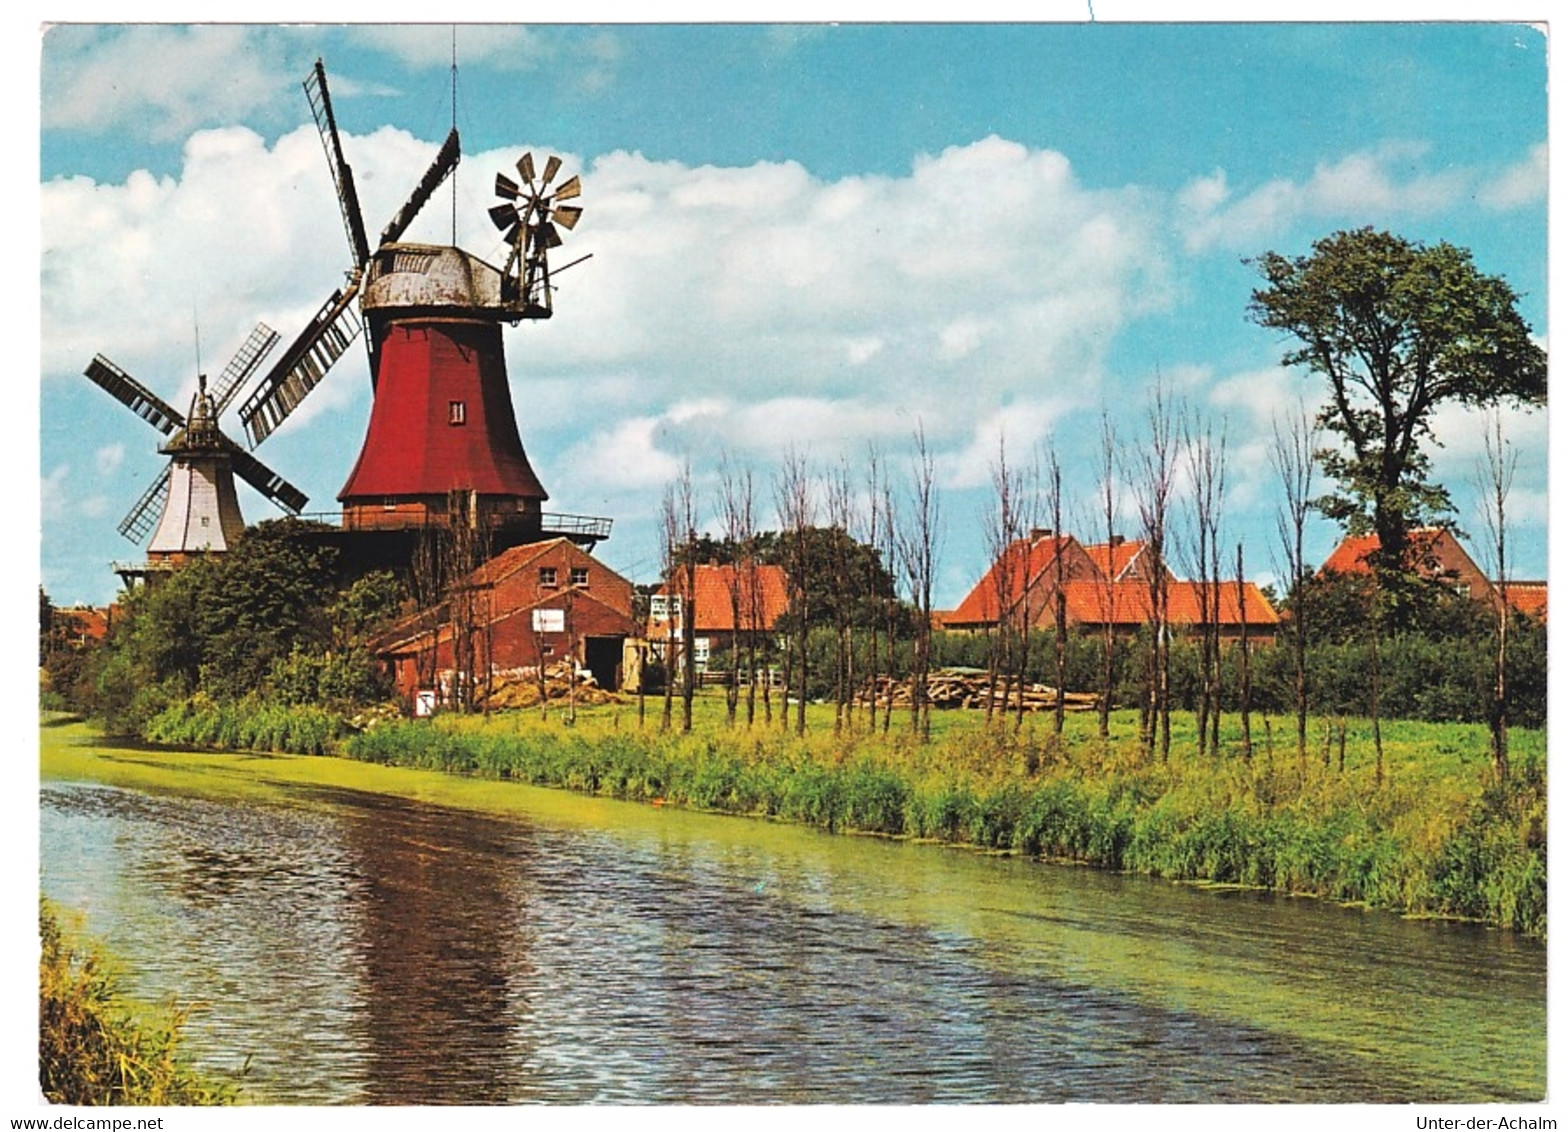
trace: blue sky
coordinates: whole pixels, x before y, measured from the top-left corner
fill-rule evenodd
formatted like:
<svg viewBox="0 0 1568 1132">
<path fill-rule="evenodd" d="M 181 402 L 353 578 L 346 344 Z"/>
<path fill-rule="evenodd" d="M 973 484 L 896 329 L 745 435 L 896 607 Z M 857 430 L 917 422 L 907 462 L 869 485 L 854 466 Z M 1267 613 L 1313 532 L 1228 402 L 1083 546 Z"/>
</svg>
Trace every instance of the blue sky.
<svg viewBox="0 0 1568 1132">
<path fill-rule="evenodd" d="M 876 443 L 896 471 L 922 424 L 936 453 L 946 524 L 938 604 L 954 605 L 984 567 L 989 466 L 1004 436 L 1010 460 L 1053 444 L 1064 467 L 1071 525 L 1089 538 L 1101 408 L 1130 440 L 1156 377 L 1193 412 L 1224 422 L 1228 440 L 1227 542 L 1244 541 L 1250 574 L 1267 581 L 1276 559 L 1277 490 L 1267 461 L 1274 416 L 1320 394 L 1312 379 L 1280 369 L 1284 342 L 1245 319 L 1256 273 L 1243 262 L 1269 250 L 1307 252 L 1314 239 L 1351 226 L 1383 227 L 1420 241 L 1452 240 L 1522 293 L 1521 312 L 1546 344 L 1546 38 L 1520 24 L 953 24 L 460 26 L 457 119 L 465 155 L 456 178 L 455 215 L 462 246 L 499 263 L 489 183 L 525 150 L 558 152 L 584 180 L 584 219 L 560 253 L 594 257 L 560 278 L 555 319 L 506 331 L 514 400 L 526 448 L 557 509 L 616 520 L 601 557 L 636 581 L 652 580 L 658 565 L 655 516 L 663 487 L 689 457 L 705 513 L 716 512 L 720 455 L 753 468 L 765 525 L 772 518 L 769 481 L 792 444 L 818 468 L 859 467 Z M 59 26 L 42 36 L 40 473 L 43 584 L 57 601 L 107 602 L 118 586 L 108 563 L 141 557 L 116 523 L 161 467 L 153 432 L 80 376 L 96 351 L 116 360 L 177 407 L 194 390 L 199 326 L 201 367 L 218 371 L 258 319 L 291 336 L 339 282 L 349 262 L 329 176 L 300 82 L 323 55 L 369 229 L 378 232 L 437 148 L 451 119 L 451 30 L 443 27 Z M 365 351 L 356 345 L 259 456 L 329 510 L 355 458 L 369 415 Z M 1522 455 L 1512 499 L 1517 577 L 1545 577 L 1546 413 L 1507 412 L 1505 427 Z M 1435 422 L 1444 447 L 1432 453 L 1464 528 L 1481 535 L 1470 485 L 1480 455 L 1479 417 L 1445 409 Z M 443 189 L 409 238 L 447 239 L 455 198 Z M 1308 558 L 1321 561 L 1339 532 L 1324 520 L 1310 528 Z M 251 522 L 277 513 L 241 489 Z"/>
</svg>

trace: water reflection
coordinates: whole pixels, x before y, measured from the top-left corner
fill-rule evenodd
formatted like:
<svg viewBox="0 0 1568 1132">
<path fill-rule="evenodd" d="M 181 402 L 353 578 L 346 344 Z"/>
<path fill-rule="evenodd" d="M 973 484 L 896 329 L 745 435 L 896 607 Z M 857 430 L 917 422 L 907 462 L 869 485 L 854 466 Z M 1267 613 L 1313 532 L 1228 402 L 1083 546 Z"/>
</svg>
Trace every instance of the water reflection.
<svg viewBox="0 0 1568 1132">
<path fill-rule="evenodd" d="M 1544 1087 L 1544 949 L 1510 937 L 1245 894 L 1218 895 L 1097 873 L 689 815 L 614 809 L 608 826 L 485 816 L 348 792 L 303 792 L 292 806 L 156 796 L 105 787 L 47 783 L 43 795 L 43 886 L 127 957 L 141 994 L 208 1000 L 192 1038 L 214 1066 L 256 1057 L 249 1089 L 258 1100 L 369 1103 L 817 1102 L 1316 1101 L 1538 1098 Z"/>
</svg>

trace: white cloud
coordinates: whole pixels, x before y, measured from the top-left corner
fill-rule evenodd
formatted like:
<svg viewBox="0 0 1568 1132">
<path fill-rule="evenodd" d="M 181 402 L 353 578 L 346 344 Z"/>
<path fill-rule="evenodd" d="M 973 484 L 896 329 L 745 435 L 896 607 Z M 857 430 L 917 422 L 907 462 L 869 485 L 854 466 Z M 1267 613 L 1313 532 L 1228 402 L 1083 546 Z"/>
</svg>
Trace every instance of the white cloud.
<svg viewBox="0 0 1568 1132">
<path fill-rule="evenodd" d="M 1300 182 L 1284 178 L 1271 179 L 1238 198 L 1233 195 L 1224 170 L 1190 181 L 1176 195 L 1174 218 L 1189 250 L 1197 252 L 1217 248 L 1250 250 L 1266 239 L 1277 237 L 1301 220 L 1364 223 L 1403 217 L 1427 217 L 1464 199 L 1473 189 L 1477 174 L 1466 169 L 1447 169 L 1434 173 L 1421 170 L 1428 148 L 1417 143 L 1389 142 L 1370 150 L 1353 153 L 1332 162 L 1319 163 L 1307 180 Z"/>
<path fill-rule="evenodd" d="M 70 472 L 69 465 L 62 464 L 56 466 L 42 477 L 40 487 L 41 511 L 44 518 L 61 518 L 65 513 L 65 484 Z"/>
<path fill-rule="evenodd" d="M 992 483 L 993 468 L 997 463 L 1004 444 L 1009 465 L 1022 471 L 1035 466 L 1040 460 L 1039 445 L 1049 439 L 1056 422 L 1073 406 L 1066 400 L 1017 401 L 978 422 L 964 447 L 945 456 L 937 464 L 942 487 L 957 490 L 986 487 Z"/>
<path fill-rule="evenodd" d="M 271 36 L 236 24 L 172 25 L 141 24 L 115 28 L 60 24 L 47 30 L 52 43 L 43 55 L 45 96 L 40 103 L 43 126 L 104 134 L 133 122 L 143 123 L 152 141 L 174 141 L 197 126 L 247 118 L 294 86 Z"/>
<path fill-rule="evenodd" d="M 1500 212 L 1546 200 L 1548 181 L 1548 157 L 1547 146 L 1544 142 L 1533 147 L 1527 158 L 1504 170 L 1480 187 L 1476 197 L 1483 206 Z"/>
<path fill-rule="evenodd" d="M 125 455 L 125 445 L 117 442 L 100 448 L 95 451 L 94 458 L 97 471 L 100 477 L 109 476 L 119 468 L 123 462 Z"/>
<path fill-rule="evenodd" d="M 434 24 L 400 24 L 396 25 L 364 25 L 353 29 L 352 37 L 360 42 L 390 54 L 404 67 L 425 69 L 450 67 L 455 29 L 457 54 L 465 63 L 480 64 L 499 69 L 525 69 L 536 64 L 545 51 L 539 31 L 519 25 L 463 24 L 455 26 Z"/>
</svg>

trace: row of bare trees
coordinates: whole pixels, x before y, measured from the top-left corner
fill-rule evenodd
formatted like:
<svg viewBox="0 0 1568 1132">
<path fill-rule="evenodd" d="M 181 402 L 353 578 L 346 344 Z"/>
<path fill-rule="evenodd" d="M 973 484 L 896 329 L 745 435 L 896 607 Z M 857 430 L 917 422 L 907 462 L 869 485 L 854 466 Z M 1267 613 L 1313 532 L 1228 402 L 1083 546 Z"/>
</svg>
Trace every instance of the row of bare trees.
<svg viewBox="0 0 1568 1132">
<path fill-rule="evenodd" d="M 922 427 L 913 435 L 907 480 L 900 485 L 883 453 L 871 448 L 859 479 L 845 461 L 821 471 L 798 449 L 787 450 L 770 481 L 777 531 L 760 531 L 754 471 L 725 455 L 720 461 L 715 512 L 722 538 L 703 542 L 724 555 L 731 643 L 726 683 L 727 721 L 736 726 L 744 689 L 746 727 L 756 724 L 759 687 L 764 725 L 775 722 L 769 674 L 773 640 L 761 571 L 765 552 L 783 569 L 788 610 L 782 660 L 788 695 L 778 720 L 798 734 L 806 731 L 806 689 L 813 674 L 812 628 L 831 625 L 835 732 L 862 726 L 857 714 L 864 705 L 867 729 L 891 729 L 893 712 L 891 691 L 882 698 L 883 676 L 893 670 L 900 613 L 897 600 L 877 592 L 879 576 L 896 575 L 914 616 L 910 727 L 925 738 L 930 734 L 929 680 L 931 617 L 943 523 L 934 456 Z M 665 492 L 661 508 L 662 561 L 669 611 L 662 648 L 666 666 L 664 728 L 673 727 L 673 689 L 679 685 L 683 699 L 682 730 L 691 730 L 693 693 L 699 680 L 696 651 L 699 502 L 688 462 Z"/>
<path fill-rule="evenodd" d="M 986 714 L 1024 712 L 1025 673 L 1040 667 L 1031 653 L 1031 630 L 1051 627 L 1057 688 L 1066 683 L 1068 625 L 1064 544 L 1069 523 L 1096 531 L 1113 560 L 1125 508 L 1141 546 L 1141 597 L 1116 584 L 1114 560 L 1095 573 L 1100 605 L 1099 733 L 1107 736 L 1115 686 L 1119 597 L 1145 606 L 1139 738 L 1149 757 L 1168 761 L 1171 743 L 1172 563 L 1182 566 L 1198 608 L 1191 619 L 1198 667 L 1194 709 L 1199 754 L 1219 752 L 1222 703 L 1240 703 L 1241 752 L 1252 757 L 1250 617 L 1244 546 L 1225 529 L 1231 447 L 1226 424 L 1179 402 L 1156 380 L 1136 435 L 1120 435 L 1108 411 L 1102 411 L 1092 521 L 1068 505 L 1056 449 L 1047 443 L 1020 465 L 1001 440 L 990 470 L 993 503 L 985 523 L 996 617 L 988 630 Z M 809 647 L 812 626 L 831 623 L 835 730 L 857 727 L 858 699 L 871 729 L 891 727 L 893 703 L 856 695 L 895 669 L 896 607 L 890 603 L 868 624 L 844 597 L 868 589 L 852 575 L 867 564 L 848 552 L 860 545 L 897 577 L 916 627 L 910 645 L 911 727 L 929 736 L 932 600 L 943 526 L 934 455 L 923 429 L 914 433 L 906 474 L 897 476 L 883 453 L 871 449 L 858 478 L 846 461 L 821 471 L 799 450 L 787 451 L 770 482 L 778 530 L 771 547 L 787 578 L 790 619 L 784 662 L 795 711 L 783 708 L 783 724 L 803 733 L 809 668 L 825 661 Z M 1269 456 L 1278 490 L 1274 571 L 1291 597 L 1290 629 L 1295 754 L 1304 767 L 1309 746 L 1309 653 L 1317 614 L 1305 541 L 1315 508 L 1323 434 L 1309 411 L 1300 408 L 1276 419 Z M 730 566 L 730 622 L 736 628 L 728 685 L 728 720 L 735 725 L 744 688 L 747 727 L 757 719 L 756 688 L 762 688 L 764 722 L 774 722 L 768 682 L 755 678 L 769 653 L 761 606 L 756 489 L 752 470 L 726 459 L 721 464 L 717 512 Z M 1497 771 L 1506 775 L 1507 544 L 1505 510 L 1516 460 L 1498 425 L 1487 435 L 1487 462 L 1481 475 L 1491 573 L 1499 582 L 1492 720 Z M 665 576 L 682 575 L 684 592 L 693 593 L 698 506 L 688 466 L 664 499 Z M 681 618 L 682 645 L 669 640 L 666 654 L 681 657 L 682 727 L 690 727 L 695 617 Z M 1386 627 L 1380 614 L 1366 626 L 1374 745 L 1381 755 L 1379 645 Z M 1228 664 L 1223 624 L 1239 625 Z M 1062 730 L 1065 704 L 1059 696 L 1052 727 Z M 1030 554 L 1040 535 L 1053 543 L 1037 558 Z M 842 536 L 835 541 L 812 537 L 820 528 Z M 667 689 L 665 727 L 672 724 Z"/>
</svg>

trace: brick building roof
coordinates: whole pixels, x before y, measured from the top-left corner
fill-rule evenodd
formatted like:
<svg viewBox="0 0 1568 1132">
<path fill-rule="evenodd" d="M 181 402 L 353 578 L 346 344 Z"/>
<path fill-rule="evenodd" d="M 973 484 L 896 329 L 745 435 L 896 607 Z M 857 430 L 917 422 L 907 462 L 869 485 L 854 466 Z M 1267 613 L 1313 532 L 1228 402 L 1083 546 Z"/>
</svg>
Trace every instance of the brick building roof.
<svg viewBox="0 0 1568 1132">
<path fill-rule="evenodd" d="M 952 626 L 993 624 L 998 620 L 998 603 L 1005 573 L 1006 604 L 1011 610 L 1030 591 L 1038 592 L 1054 581 L 1053 570 L 1058 557 L 1062 555 L 1064 580 L 1070 580 L 1098 569 L 1091 560 L 1086 560 L 1083 547 L 1070 535 L 1045 534 L 1013 541 L 954 610 L 943 615 L 943 624 Z M 1031 607 L 1036 599 L 1031 595 Z"/>
<path fill-rule="evenodd" d="M 1103 575 L 1112 580 L 1120 580 L 1146 548 L 1146 542 L 1117 539 L 1109 543 L 1086 545 L 1084 549 L 1096 567 Z"/>
<path fill-rule="evenodd" d="M 1108 622 L 1125 627 L 1141 626 L 1151 620 L 1152 600 L 1148 584 L 1143 582 L 1116 582 L 1081 581 L 1066 583 L 1068 620 L 1081 624 L 1103 625 Z M 1272 627 L 1278 624 L 1280 617 L 1256 585 L 1245 581 L 1239 597 L 1234 581 L 1226 581 L 1219 586 L 1218 623 L 1221 627 L 1239 627 L 1244 619 L 1249 626 Z M 1197 625 L 1203 621 L 1202 607 L 1203 587 L 1202 583 L 1175 580 L 1167 583 L 1169 623 L 1173 625 Z"/>
<path fill-rule="evenodd" d="M 788 610 L 789 600 L 786 574 L 782 566 L 758 563 L 753 570 L 741 565 L 707 563 L 697 565 L 694 570 L 695 600 L 682 603 L 694 610 L 694 631 L 700 634 L 727 633 L 737 630 L 731 589 L 740 596 L 740 628 L 752 627 L 771 631 Z M 685 597 L 685 569 L 677 569 L 674 578 L 660 585 L 655 594 L 675 593 Z M 754 577 L 756 586 L 754 603 L 752 587 Z"/>
</svg>

